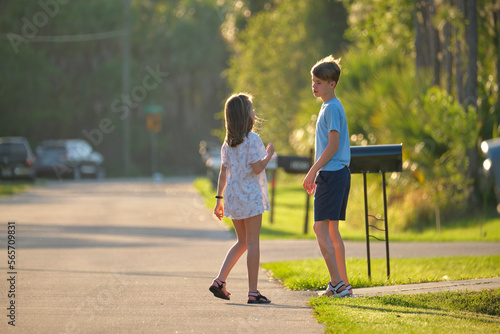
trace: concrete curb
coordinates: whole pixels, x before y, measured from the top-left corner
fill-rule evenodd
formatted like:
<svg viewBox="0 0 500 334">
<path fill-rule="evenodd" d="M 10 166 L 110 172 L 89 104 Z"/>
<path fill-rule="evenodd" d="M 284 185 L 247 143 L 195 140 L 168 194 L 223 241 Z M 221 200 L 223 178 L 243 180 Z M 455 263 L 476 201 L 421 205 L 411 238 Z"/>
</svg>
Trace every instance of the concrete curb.
<svg viewBox="0 0 500 334">
<path fill-rule="evenodd" d="M 380 295 L 397 294 L 410 294 L 429 293 L 445 291 L 478 291 L 486 289 L 496 289 L 500 288 L 500 277 L 494 277 L 496 278 L 477 279 L 469 280 L 449 281 L 433 282 L 412 284 L 372 287 L 355 289 L 354 293 L 356 297 L 368 297 Z"/>
</svg>

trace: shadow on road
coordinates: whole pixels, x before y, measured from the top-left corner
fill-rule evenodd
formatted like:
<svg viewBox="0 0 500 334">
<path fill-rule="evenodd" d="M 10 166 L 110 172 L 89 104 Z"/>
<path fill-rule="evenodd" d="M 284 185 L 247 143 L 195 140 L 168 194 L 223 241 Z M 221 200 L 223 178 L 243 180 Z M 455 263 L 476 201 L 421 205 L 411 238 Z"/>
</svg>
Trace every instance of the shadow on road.
<svg viewBox="0 0 500 334">
<path fill-rule="evenodd" d="M 166 227 L 142 227 L 94 225 L 90 226 L 78 226 L 56 225 L 46 224 L 42 225 L 26 224 L 18 224 L 18 247 L 22 249 L 86 248 L 111 247 L 143 247 L 168 246 L 169 244 L 182 242 L 184 238 L 186 242 L 203 239 L 210 240 L 230 240 L 234 238 L 234 234 L 224 230 L 202 229 L 189 229 Z"/>
</svg>

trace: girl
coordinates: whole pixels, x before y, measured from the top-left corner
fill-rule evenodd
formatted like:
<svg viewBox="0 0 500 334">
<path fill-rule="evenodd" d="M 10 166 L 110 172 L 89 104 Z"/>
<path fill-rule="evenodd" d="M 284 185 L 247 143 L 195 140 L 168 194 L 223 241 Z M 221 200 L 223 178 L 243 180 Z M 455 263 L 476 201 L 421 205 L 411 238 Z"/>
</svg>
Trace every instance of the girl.
<svg viewBox="0 0 500 334">
<path fill-rule="evenodd" d="M 232 95 L 225 103 L 225 119 L 226 135 L 224 143 L 221 149 L 221 165 L 217 190 L 217 203 L 213 213 L 221 220 L 224 215 L 232 220 L 237 236 L 237 241 L 229 250 L 224 260 L 217 277 L 210 288 L 215 297 L 229 300 L 230 293 L 226 289 L 225 280 L 236 263 L 243 253 L 247 250 L 247 264 L 249 289 L 248 298 L 248 304 L 270 303 L 271 301 L 260 293 L 257 289 L 258 274 L 260 262 L 259 237 L 262 220 L 262 213 L 270 209 L 266 176 L 264 171 L 274 152 L 274 147 L 271 143 L 265 148 L 259 136 L 252 131 L 255 121 L 255 115 L 252 105 L 252 97 L 247 94 Z M 225 192 L 225 203 L 223 196 Z"/>
</svg>

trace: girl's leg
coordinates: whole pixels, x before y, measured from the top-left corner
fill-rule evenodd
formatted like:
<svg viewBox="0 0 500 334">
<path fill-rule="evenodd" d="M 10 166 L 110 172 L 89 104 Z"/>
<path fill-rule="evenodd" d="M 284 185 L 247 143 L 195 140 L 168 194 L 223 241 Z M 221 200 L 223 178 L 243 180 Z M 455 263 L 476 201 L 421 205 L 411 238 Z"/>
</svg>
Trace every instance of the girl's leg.
<svg viewBox="0 0 500 334">
<path fill-rule="evenodd" d="M 329 226 L 329 234 L 334 246 L 335 251 L 335 255 L 337 267 L 341 278 L 344 282 L 346 286 L 350 284 L 347 276 L 345 258 L 345 248 L 344 243 L 339 231 L 339 221 L 330 221 Z"/>
<path fill-rule="evenodd" d="M 233 246 L 229 250 L 224 260 L 217 277 L 220 281 L 224 282 L 232 269 L 241 256 L 246 250 L 246 233 L 244 220 L 233 220 L 233 225 L 234 225 L 237 237 L 237 240 Z M 226 294 L 225 288 L 223 290 Z"/>
<path fill-rule="evenodd" d="M 325 220 L 323 221 L 318 221 L 314 222 L 314 229 L 318 242 L 320 249 L 328 269 L 330 276 L 332 285 L 334 286 L 339 283 L 342 279 L 340 275 L 336 260 L 336 251 L 333 244 L 332 240 L 330 236 L 329 230 L 330 220 Z M 342 291 L 346 288 L 340 288 L 339 291 Z"/>
<path fill-rule="evenodd" d="M 249 292 L 257 292 L 257 287 L 258 277 L 260 262 L 260 250 L 259 239 L 262 222 L 262 214 L 258 215 L 247 219 L 245 219 L 246 234 L 247 256 L 247 266 L 248 274 Z"/>
</svg>

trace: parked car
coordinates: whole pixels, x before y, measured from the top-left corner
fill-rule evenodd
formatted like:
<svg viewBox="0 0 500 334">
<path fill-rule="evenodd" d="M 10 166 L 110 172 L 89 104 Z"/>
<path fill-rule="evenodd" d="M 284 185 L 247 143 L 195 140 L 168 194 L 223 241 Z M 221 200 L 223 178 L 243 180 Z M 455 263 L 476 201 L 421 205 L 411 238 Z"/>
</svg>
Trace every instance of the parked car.
<svg viewBox="0 0 500 334">
<path fill-rule="evenodd" d="M 71 177 L 77 180 L 85 176 L 91 176 L 99 179 L 103 179 L 105 175 L 104 162 L 103 156 L 98 152 L 94 151 L 92 147 L 87 141 L 79 139 L 67 139 L 65 140 L 47 140 L 40 143 L 36 149 L 36 154 L 38 159 L 37 166 L 37 175 L 42 176 L 54 176 L 59 179 Z"/>
<path fill-rule="evenodd" d="M 33 182 L 36 178 L 36 166 L 35 168 L 36 158 L 32 151 L 29 143 L 25 137 L 0 137 L 0 178 L 5 179 L 27 179 Z"/>
</svg>

